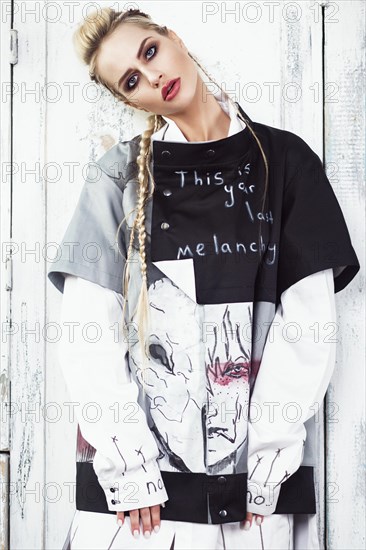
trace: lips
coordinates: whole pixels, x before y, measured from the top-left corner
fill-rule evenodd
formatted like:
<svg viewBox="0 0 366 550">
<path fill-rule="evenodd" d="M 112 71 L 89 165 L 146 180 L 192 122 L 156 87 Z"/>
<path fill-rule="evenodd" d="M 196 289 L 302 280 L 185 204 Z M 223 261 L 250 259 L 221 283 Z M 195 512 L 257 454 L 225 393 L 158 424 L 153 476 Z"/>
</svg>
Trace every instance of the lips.
<svg viewBox="0 0 366 550">
<path fill-rule="evenodd" d="M 166 98 L 169 92 L 173 86 L 175 82 L 176 82 L 181 79 L 177 78 L 169 81 L 163 86 L 162 91 L 162 96 L 165 101 L 166 99 Z"/>
</svg>

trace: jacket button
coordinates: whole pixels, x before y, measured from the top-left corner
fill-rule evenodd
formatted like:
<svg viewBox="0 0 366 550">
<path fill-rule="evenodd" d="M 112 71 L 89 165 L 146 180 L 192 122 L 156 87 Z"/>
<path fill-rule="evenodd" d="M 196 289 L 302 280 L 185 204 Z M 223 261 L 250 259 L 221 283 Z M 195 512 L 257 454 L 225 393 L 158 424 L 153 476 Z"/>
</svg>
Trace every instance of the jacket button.
<svg viewBox="0 0 366 550">
<path fill-rule="evenodd" d="M 227 482 L 226 477 L 222 476 L 220 476 L 217 481 L 218 481 L 218 483 L 222 484 L 226 482 L 226 480 Z"/>
<path fill-rule="evenodd" d="M 171 152 L 168 150 L 164 150 L 161 152 L 161 156 L 165 157 L 166 158 L 167 158 L 171 156 Z"/>
<path fill-rule="evenodd" d="M 165 230 L 169 228 L 170 227 L 169 223 L 165 222 L 162 222 L 161 225 L 161 229 Z"/>
<path fill-rule="evenodd" d="M 219 513 L 220 517 L 226 517 L 227 515 L 227 511 L 224 509 L 220 510 Z"/>
<path fill-rule="evenodd" d="M 173 192 L 169 189 L 165 189 L 163 192 L 164 195 L 166 196 L 170 196 L 172 193 Z"/>
<path fill-rule="evenodd" d="M 206 151 L 206 155 L 210 157 L 212 157 L 215 153 L 216 152 L 212 149 L 210 149 Z"/>
</svg>

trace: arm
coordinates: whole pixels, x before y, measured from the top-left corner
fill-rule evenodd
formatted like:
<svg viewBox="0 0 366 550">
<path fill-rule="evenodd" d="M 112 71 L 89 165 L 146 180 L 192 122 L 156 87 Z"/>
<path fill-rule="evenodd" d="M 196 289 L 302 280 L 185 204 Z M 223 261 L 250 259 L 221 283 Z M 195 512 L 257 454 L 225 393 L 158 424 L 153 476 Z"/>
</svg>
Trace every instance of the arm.
<svg viewBox="0 0 366 550">
<path fill-rule="evenodd" d="M 76 413 L 82 435 L 96 450 L 93 466 L 105 494 L 109 511 L 123 511 L 160 504 L 168 499 L 157 461 L 159 451 L 153 435 L 148 426 L 145 413 L 138 403 L 138 386 L 131 378 L 126 357 L 127 347 L 121 326 L 123 301 L 122 295 L 85 279 L 68 274 L 65 279 L 61 318 L 62 337 L 59 343 L 58 355 L 63 374 L 72 400 L 77 404 Z M 71 322 L 76 323 L 72 340 L 66 324 Z M 89 406 L 89 416 L 87 403 L 96 403 L 96 406 Z M 119 491 L 111 492 L 113 487 L 118 487 Z"/>
<path fill-rule="evenodd" d="M 253 413 L 253 422 L 248 422 L 248 488 L 252 495 L 247 495 L 247 511 L 264 516 L 269 515 L 275 511 L 282 483 L 300 467 L 303 456 L 303 448 L 306 437 L 305 421 L 315 414 L 316 404 L 320 405 L 323 399 L 334 370 L 335 363 L 336 341 L 327 341 L 329 334 L 329 323 L 336 323 L 333 270 L 325 269 L 302 279 L 283 292 L 264 348 L 262 360 L 250 401 L 256 404 Z M 288 405 L 295 402 L 296 408 Z M 290 328 L 292 323 L 296 324 L 294 328 Z M 254 502 L 257 495 L 261 497 Z"/>
</svg>

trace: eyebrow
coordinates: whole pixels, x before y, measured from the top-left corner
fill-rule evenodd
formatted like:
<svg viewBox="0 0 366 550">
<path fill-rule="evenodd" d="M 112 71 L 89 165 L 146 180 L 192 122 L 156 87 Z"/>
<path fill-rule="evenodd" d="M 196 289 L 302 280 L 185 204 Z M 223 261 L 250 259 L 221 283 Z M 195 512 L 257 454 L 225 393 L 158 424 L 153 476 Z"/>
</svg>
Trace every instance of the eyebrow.
<svg viewBox="0 0 366 550">
<path fill-rule="evenodd" d="M 152 36 L 147 36 L 149 37 L 144 38 L 141 43 L 137 53 L 136 58 L 138 59 L 141 57 L 142 51 L 146 42 L 149 38 L 152 38 Z M 132 69 L 130 68 L 126 70 L 119 80 L 117 85 L 118 87 L 119 88 L 124 79 L 127 75 Z"/>
</svg>

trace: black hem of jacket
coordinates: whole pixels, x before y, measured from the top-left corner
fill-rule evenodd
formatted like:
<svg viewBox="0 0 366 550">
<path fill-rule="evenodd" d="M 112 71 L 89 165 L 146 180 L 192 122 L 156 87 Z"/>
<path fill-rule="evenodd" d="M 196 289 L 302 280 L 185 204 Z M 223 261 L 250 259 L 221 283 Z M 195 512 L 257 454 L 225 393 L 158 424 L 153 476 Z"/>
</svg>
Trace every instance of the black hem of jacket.
<svg viewBox="0 0 366 550">
<path fill-rule="evenodd" d="M 246 516 L 246 504 L 247 474 L 207 475 L 203 473 L 189 473 L 160 471 L 169 499 L 160 510 L 160 519 L 208 524 L 219 524 L 244 520 Z M 316 505 L 314 479 L 314 468 L 310 466 L 301 466 L 298 470 L 282 484 L 276 508 L 273 513 L 278 514 L 290 513 L 295 514 L 316 514 Z M 117 513 L 108 509 L 105 493 L 99 483 L 92 462 L 77 462 L 76 481 L 76 509 L 91 512 L 115 514 Z M 218 513 L 225 509 L 227 514 L 224 518 Z M 125 511 L 125 515 L 129 515 L 129 511 Z M 208 508 L 211 516 L 209 519 Z"/>
</svg>

